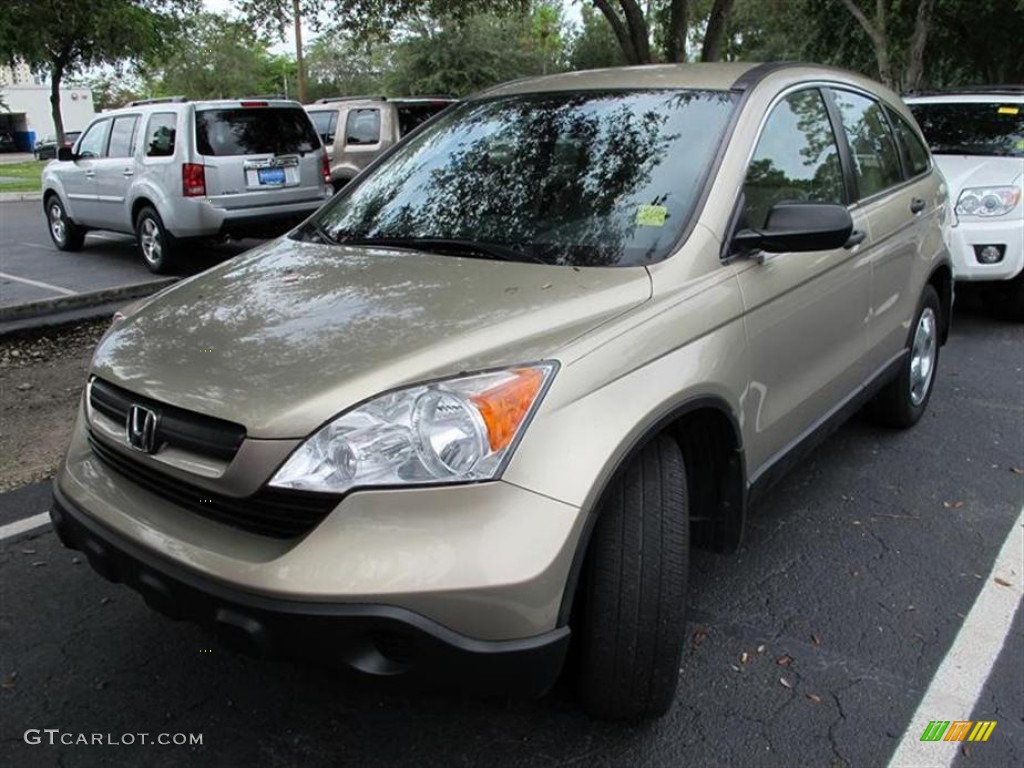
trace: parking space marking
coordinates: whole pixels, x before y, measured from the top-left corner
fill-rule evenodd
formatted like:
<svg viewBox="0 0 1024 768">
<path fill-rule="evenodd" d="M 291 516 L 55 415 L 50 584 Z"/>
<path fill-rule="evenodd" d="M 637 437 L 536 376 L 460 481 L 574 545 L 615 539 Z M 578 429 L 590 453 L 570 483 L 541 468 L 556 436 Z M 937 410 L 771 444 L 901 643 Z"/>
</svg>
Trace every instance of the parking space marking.
<svg viewBox="0 0 1024 768">
<path fill-rule="evenodd" d="M 971 714 L 1010 631 L 1015 613 L 1024 595 L 1024 507 L 1005 541 L 982 589 L 930 684 L 889 764 L 889 768 L 905 768 L 911 766 L 951 766 L 962 743 L 956 741 L 929 742 L 920 740 L 925 728 L 931 720 L 966 720 Z"/>
<path fill-rule="evenodd" d="M 8 279 L 14 281 L 68 295 L 75 295 L 78 293 L 72 290 L 51 284 L 9 274 L 10 273 L 0 272 L 0 278 Z"/>
<path fill-rule="evenodd" d="M 52 252 L 54 251 L 54 247 L 52 246 L 43 245 L 32 243 L 21 242 L 17 245 L 33 248 L 45 250 Z"/>
<path fill-rule="evenodd" d="M 12 538 L 26 532 L 50 523 L 49 512 L 45 512 L 1 526 L 0 527 L 0 541 Z"/>
</svg>

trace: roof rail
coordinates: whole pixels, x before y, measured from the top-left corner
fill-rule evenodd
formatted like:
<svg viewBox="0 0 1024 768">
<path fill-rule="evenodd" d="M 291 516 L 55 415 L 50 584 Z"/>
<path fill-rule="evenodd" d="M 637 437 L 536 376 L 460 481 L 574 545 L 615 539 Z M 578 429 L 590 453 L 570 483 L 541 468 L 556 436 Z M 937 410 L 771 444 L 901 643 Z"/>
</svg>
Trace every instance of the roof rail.
<svg viewBox="0 0 1024 768">
<path fill-rule="evenodd" d="M 186 102 L 189 100 L 184 96 L 178 95 L 176 96 L 141 99 L 128 102 L 126 106 L 131 107 L 153 104 L 170 103 L 177 103 Z"/>
<path fill-rule="evenodd" d="M 387 101 L 387 97 L 382 95 L 353 95 L 349 96 L 324 97 L 315 100 L 314 104 L 324 104 L 336 102 L 362 100 Z"/>
<path fill-rule="evenodd" d="M 1024 94 L 1024 84 L 997 84 L 995 85 L 985 85 L 953 86 L 941 89 L 934 89 L 908 90 L 903 95 L 907 97 L 937 95 L 974 94 L 998 94 L 1015 95 Z"/>
</svg>

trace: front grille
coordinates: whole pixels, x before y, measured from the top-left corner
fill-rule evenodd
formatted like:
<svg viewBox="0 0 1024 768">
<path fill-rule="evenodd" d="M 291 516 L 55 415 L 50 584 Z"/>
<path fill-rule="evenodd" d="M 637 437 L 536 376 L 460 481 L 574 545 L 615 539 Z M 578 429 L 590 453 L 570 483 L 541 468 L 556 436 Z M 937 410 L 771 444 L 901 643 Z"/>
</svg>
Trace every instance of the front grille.
<svg viewBox="0 0 1024 768">
<path fill-rule="evenodd" d="M 90 404 L 94 409 L 123 426 L 127 423 L 128 410 L 134 405 L 141 405 L 160 414 L 156 434 L 157 445 L 165 443 L 200 455 L 228 460 L 232 459 L 245 438 L 246 431 L 242 425 L 192 412 L 138 395 L 96 377 L 91 383 L 89 390 Z"/>
<path fill-rule="evenodd" d="M 94 453 L 103 463 L 148 491 L 197 515 L 252 533 L 279 539 L 297 538 L 307 533 L 319 524 L 340 502 L 341 496 L 263 488 L 250 496 L 242 498 L 224 496 L 170 477 L 107 446 L 90 433 L 89 442 Z"/>
</svg>

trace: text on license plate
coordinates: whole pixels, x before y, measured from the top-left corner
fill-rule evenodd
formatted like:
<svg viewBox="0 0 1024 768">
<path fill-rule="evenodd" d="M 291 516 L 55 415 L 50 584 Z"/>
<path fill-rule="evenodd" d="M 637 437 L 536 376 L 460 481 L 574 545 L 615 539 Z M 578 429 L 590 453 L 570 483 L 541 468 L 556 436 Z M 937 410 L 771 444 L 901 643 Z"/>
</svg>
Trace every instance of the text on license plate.
<svg viewBox="0 0 1024 768">
<path fill-rule="evenodd" d="M 260 184 L 275 185 L 281 185 L 285 183 L 285 172 L 283 168 L 266 168 L 264 169 L 258 169 L 258 180 Z"/>
</svg>

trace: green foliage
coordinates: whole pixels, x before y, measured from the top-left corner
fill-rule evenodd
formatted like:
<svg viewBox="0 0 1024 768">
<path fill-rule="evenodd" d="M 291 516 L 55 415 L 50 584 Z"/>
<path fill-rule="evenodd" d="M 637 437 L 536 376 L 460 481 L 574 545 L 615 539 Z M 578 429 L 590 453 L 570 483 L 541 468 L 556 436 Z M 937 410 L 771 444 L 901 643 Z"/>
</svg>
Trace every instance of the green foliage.
<svg viewBox="0 0 1024 768">
<path fill-rule="evenodd" d="M 569 55 L 570 69 L 580 70 L 619 66 L 623 66 L 627 63 L 625 55 L 606 18 L 591 6 L 583 5 L 581 9 L 582 26 L 571 40 Z"/>
<path fill-rule="evenodd" d="M 183 19 L 180 34 L 174 44 L 147 60 L 144 70 L 151 96 L 183 95 L 193 99 L 216 98 L 230 98 L 247 95 L 281 93 L 292 65 L 289 60 L 269 55 L 266 43 L 260 40 L 248 25 L 216 14 L 202 13 Z"/>
<path fill-rule="evenodd" d="M 307 52 L 306 63 L 309 80 L 308 97 L 312 101 L 320 97 L 383 93 L 385 77 L 391 66 L 390 47 L 357 42 L 339 33 L 325 33 L 312 44 Z"/>
</svg>

